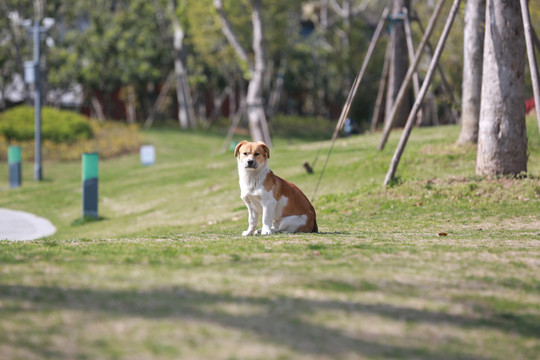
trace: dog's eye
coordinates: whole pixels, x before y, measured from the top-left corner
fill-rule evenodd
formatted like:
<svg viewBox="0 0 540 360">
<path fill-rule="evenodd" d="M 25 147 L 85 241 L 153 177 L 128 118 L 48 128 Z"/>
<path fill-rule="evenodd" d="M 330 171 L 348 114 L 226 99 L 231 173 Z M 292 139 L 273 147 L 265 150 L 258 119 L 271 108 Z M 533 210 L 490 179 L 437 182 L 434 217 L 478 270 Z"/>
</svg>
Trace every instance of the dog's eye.
<svg viewBox="0 0 540 360">
<path fill-rule="evenodd" d="M 247 156 L 247 152 L 244 152 L 243 155 L 246 156 Z"/>
<path fill-rule="evenodd" d="M 254 155 L 255 157 L 259 156 L 259 153 L 255 153 Z"/>
</svg>

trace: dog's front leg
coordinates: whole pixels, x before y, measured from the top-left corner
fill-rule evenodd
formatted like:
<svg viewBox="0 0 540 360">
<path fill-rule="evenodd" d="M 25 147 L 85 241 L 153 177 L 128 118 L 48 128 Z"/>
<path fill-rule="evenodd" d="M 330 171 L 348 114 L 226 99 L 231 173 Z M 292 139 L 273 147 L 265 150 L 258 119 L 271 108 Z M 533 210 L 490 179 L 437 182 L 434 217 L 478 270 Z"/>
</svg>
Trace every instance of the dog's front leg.
<svg viewBox="0 0 540 360">
<path fill-rule="evenodd" d="M 243 199 L 248 209 L 248 229 L 242 233 L 242 236 L 249 236 L 254 234 L 258 222 L 258 218 L 259 214 L 256 212 L 254 207 L 249 200 L 245 199 Z"/>
<path fill-rule="evenodd" d="M 275 208 L 277 203 L 273 197 L 272 198 L 264 200 L 263 204 L 263 208 L 262 221 L 263 225 L 261 230 L 261 234 L 264 235 L 273 234 L 271 229 L 273 222 L 275 212 Z"/>
</svg>

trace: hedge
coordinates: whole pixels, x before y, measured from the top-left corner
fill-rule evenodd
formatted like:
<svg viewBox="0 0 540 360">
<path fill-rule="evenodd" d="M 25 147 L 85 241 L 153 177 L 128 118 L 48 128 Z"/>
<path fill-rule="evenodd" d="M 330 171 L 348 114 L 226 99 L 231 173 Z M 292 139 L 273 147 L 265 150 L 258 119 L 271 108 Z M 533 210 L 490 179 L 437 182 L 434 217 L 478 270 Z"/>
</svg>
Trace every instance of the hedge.
<svg viewBox="0 0 540 360">
<path fill-rule="evenodd" d="M 86 117 L 70 111 L 61 110 L 53 108 L 45 107 L 42 110 L 42 139 L 51 141 L 57 143 L 72 143 L 81 140 L 93 138 L 93 130 Z M 8 110 L 0 114 L 0 136 L 2 135 L 9 141 L 24 141 L 34 139 L 34 111 L 33 107 L 27 106 L 19 106 Z"/>
</svg>

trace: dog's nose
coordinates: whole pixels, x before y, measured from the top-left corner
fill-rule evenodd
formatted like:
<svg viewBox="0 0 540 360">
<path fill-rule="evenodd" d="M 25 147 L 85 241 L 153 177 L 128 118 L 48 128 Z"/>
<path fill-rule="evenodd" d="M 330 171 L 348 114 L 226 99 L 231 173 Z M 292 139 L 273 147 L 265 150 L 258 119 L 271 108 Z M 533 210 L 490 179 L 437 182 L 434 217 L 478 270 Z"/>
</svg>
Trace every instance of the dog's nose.
<svg viewBox="0 0 540 360">
<path fill-rule="evenodd" d="M 254 160 L 250 159 L 247 161 L 248 166 L 252 166 L 254 162 Z"/>
</svg>

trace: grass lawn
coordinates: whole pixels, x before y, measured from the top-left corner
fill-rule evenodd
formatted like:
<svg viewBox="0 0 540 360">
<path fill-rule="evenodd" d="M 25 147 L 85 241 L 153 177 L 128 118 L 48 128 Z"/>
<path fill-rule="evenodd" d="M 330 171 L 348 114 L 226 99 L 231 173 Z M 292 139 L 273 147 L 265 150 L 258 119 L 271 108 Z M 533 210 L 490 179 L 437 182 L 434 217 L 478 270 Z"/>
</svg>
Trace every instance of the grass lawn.
<svg viewBox="0 0 540 360">
<path fill-rule="evenodd" d="M 352 137 L 337 141 L 315 201 L 320 234 L 240 237 L 247 226 L 247 212 L 240 199 L 235 159 L 231 153 L 219 154 L 223 136 L 164 129 L 145 131 L 145 142 L 156 145 L 157 163 L 151 167 L 142 167 L 136 154 L 99 162 L 100 221 L 81 223 L 81 163 L 44 162 L 44 181 L 36 184 L 32 180 L 32 164 L 23 164 L 25 182 L 20 189 L 7 190 L 7 166 L 0 167 L 0 207 L 33 212 L 52 221 L 59 231 L 52 237 L 28 242 L 0 242 L 0 359 L 539 359 L 540 355 L 540 140 L 534 118 L 528 121 L 530 158 L 528 176 L 522 179 L 482 179 L 475 177 L 475 147 L 455 147 L 459 129 L 454 126 L 414 130 L 400 165 L 396 185 L 384 190 L 382 183 L 400 134 L 394 132 L 384 152 L 376 151 L 381 134 Z M 297 184 L 311 199 L 330 143 L 276 140 L 269 164 L 275 173 Z M 319 152 L 314 175 L 307 174 L 301 165 L 306 161 L 312 163 Z"/>
</svg>

